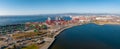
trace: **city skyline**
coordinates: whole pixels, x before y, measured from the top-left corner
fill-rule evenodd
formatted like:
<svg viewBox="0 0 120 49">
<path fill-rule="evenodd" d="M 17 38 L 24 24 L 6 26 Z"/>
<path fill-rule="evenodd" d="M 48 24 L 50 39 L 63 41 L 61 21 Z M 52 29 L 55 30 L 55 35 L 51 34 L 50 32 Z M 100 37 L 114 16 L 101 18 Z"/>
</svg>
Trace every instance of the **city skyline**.
<svg viewBox="0 0 120 49">
<path fill-rule="evenodd" d="M 120 1 L 118 0 L 0 0 L 0 15 L 27 15 L 42 14 L 51 14 L 66 13 L 114 13 L 118 14 L 120 13 L 120 9 L 119 4 L 120 6 Z"/>
</svg>

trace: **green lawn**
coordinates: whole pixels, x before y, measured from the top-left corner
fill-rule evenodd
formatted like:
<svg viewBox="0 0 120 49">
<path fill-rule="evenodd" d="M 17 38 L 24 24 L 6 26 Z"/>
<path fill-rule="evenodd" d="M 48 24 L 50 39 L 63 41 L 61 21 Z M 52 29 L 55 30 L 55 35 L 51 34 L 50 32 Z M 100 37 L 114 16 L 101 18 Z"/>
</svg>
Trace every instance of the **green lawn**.
<svg viewBox="0 0 120 49">
<path fill-rule="evenodd" d="M 39 47 L 37 45 L 33 44 L 28 46 L 27 46 L 24 48 L 21 49 L 39 49 Z"/>
</svg>

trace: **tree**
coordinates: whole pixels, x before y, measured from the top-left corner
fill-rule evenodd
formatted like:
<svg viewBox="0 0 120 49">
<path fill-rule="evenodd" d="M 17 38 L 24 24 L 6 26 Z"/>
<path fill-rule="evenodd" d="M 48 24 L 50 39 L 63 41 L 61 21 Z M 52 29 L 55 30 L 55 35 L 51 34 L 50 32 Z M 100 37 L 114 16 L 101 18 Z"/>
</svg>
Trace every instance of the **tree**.
<svg viewBox="0 0 120 49">
<path fill-rule="evenodd" d="M 43 25 L 42 24 L 41 29 L 47 29 L 47 25 Z"/>
<path fill-rule="evenodd" d="M 34 32 L 39 32 L 39 30 L 38 29 L 34 29 Z"/>
</svg>

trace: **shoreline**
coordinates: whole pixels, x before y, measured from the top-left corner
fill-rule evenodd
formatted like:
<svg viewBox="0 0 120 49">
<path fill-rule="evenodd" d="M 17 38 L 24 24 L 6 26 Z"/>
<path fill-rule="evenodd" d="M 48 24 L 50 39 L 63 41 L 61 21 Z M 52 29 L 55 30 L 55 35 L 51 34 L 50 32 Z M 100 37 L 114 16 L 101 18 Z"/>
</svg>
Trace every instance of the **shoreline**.
<svg viewBox="0 0 120 49">
<path fill-rule="evenodd" d="M 77 26 L 82 24 L 77 24 L 79 25 L 75 25 L 67 26 L 59 31 L 57 32 L 56 33 L 53 37 L 53 39 L 52 37 L 50 41 L 49 39 L 49 43 L 48 43 L 44 46 L 39 49 L 49 49 L 52 44 L 53 44 L 56 39 L 57 36 L 63 31 L 72 27 Z M 104 23 L 104 25 L 105 25 L 105 24 Z"/>
<path fill-rule="evenodd" d="M 72 27 L 77 26 L 79 25 L 70 25 L 72 26 L 67 26 L 59 31 L 57 32 L 56 33 L 53 37 L 54 38 L 49 38 L 49 39 L 46 44 L 42 47 L 39 49 L 49 49 L 49 47 L 53 44 L 56 39 L 56 35 L 57 36 L 63 31 Z"/>
</svg>

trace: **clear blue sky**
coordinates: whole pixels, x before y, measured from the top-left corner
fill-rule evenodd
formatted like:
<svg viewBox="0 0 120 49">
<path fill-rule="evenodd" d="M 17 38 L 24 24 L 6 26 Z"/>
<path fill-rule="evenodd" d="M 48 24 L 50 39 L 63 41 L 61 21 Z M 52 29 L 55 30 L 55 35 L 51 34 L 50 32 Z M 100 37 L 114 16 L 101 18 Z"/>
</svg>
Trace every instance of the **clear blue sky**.
<svg viewBox="0 0 120 49">
<path fill-rule="evenodd" d="M 120 0 L 0 0 L 0 15 L 24 15 L 28 14 L 26 15 L 37 14 L 49 14 L 64 13 L 118 13 L 119 15 L 120 11 Z"/>
</svg>

